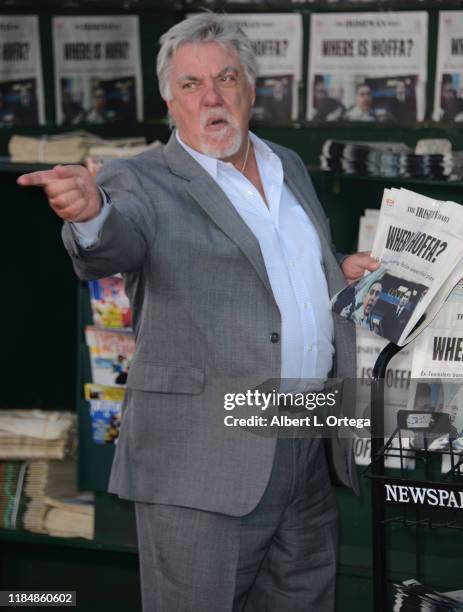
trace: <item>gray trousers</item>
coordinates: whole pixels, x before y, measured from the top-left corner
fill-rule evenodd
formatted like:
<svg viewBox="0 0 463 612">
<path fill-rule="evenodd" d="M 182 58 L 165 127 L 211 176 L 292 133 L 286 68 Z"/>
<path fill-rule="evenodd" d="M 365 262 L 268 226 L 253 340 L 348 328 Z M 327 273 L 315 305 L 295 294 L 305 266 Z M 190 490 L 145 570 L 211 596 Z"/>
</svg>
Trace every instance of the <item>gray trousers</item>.
<svg viewBox="0 0 463 612">
<path fill-rule="evenodd" d="M 255 510 L 242 517 L 233 517 L 194 509 L 158 504 L 136 503 L 136 513 L 139 545 L 143 612 L 333 612 L 336 564 L 337 532 L 337 512 L 327 470 L 323 446 L 320 440 L 294 439 L 279 439 L 277 446 L 272 474 L 265 493 Z"/>
</svg>

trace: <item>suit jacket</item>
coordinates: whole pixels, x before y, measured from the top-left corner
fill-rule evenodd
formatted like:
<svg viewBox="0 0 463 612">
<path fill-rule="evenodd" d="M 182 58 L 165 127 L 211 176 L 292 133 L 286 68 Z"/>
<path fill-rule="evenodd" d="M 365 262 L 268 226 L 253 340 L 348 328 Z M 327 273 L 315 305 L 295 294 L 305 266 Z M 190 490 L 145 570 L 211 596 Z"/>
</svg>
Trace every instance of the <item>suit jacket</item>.
<svg viewBox="0 0 463 612">
<path fill-rule="evenodd" d="M 128 376 L 125 411 L 108 490 L 126 499 L 186 506 L 238 516 L 251 512 L 262 496 L 271 472 L 276 440 L 272 435 L 256 435 L 240 428 L 224 427 L 224 393 L 253 387 L 269 379 L 279 379 L 281 368 L 281 347 L 274 334 L 281 334 L 281 322 L 257 240 L 217 184 L 179 144 L 173 134 L 166 146 L 126 160 L 117 160 L 104 166 L 97 179 L 113 202 L 96 244 L 85 250 L 78 245 L 68 224 L 63 226 L 63 238 L 79 278 L 95 279 L 123 271 L 132 308 L 136 350 Z M 292 150 L 268 143 L 282 160 L 286 182 L 319 231 L 327 280 L 331 295 L 346 284 L 332 249 L 329 226 L 302 161 Z M 336 376 L 355 377 L 355 332 L 351 322 L 335 317 Z M 345 441 L 333 440 L 331 462 L 340 481 L 350 486 L 356 477 L 351 448 Z"/>
</svg>

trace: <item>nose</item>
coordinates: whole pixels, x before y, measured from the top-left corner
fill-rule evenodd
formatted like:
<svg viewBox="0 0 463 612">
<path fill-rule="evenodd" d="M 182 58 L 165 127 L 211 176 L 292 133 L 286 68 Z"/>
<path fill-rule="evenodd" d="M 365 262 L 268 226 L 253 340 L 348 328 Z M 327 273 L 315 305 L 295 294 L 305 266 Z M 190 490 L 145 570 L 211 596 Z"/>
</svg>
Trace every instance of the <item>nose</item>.
<svg viewBox="0 0 463 612">
<path fill-rule="evenodd" d="M 203 99 L 203 103 L 207 106 L 213 107 L 222 105 L 223 99 L 220 91 L 217 84 L 215 82 L 207 83 L 206 89 L 204 93 Z"/>
</svg>

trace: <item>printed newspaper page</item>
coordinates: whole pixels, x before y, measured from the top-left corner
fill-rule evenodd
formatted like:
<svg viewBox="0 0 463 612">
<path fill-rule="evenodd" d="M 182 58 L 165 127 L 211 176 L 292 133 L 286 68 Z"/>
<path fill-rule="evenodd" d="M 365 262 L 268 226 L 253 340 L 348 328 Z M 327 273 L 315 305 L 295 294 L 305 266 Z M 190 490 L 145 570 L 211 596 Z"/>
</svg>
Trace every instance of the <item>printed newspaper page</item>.
<svg viewBox="0 0 463 612">
<path fill-rule="evenodd" d="M 448 451 L 451 438 L 454 453 L 463 453 L 463 281 L 460 281 L 453 290 L 432 323 L 420 334 L 414 343 L 414 351 L 412 363 L 412 382 L 408 409 L 413 410 L 424 410 L 440 414 L 447 414 L 449 418 L 448 432 L 429 436 L 428 443 L 429 450 L 440 451 Z M 450 468 L 450 455 L 445 453 L 442 457 L 442 471 L 447 472 Z"/>
<path fill-rule="evenodd" d="M 439 11 L 439 26 L 437 53 L 437 61 L 435 83 L 433 119 L 437 121 L 450 122 L 463 122 L 463 13 L 459 11 Z"/>
<path fill-rule="evenodd" d="M 307 119 L 321 122 L 332 121 L 398 122 L 410 124 L 424 119 L 427 72 L 427 47 L 428 17 L 425 11 L 392 12 L 319 13 L 311 15 L 309 61 Z"/>
<path fill-rule="evenodd" d="M 300 83 L 302 78 L 302 57 L 303 51 L 302 14 L 280 14 L 262 13 L 260 14 L 244 14 L 222 15 L 227 19 L 238 22 L 241 28 L 250 40 L 257 58 L 259 73 L 256 82 L 256 101 L 254 105 L 252 119 L 257 120 L 279 122 L 284 123 L 298 118 L 299 110 L 298 100 Z"/>
<path fill-rule="evenodd" d="M 81 123 L 100 124 L 117 122 L 134 123 L 142 120 L 142 85 L 138 17 L 134 16 L 104 16 L 53 17 L 53 32 L 55 75 L 55 92 L 57 123 L 68 125 L 77 125 Z"/>
<path fill-rule="evenodd" d="M 456 203 L 434 200 L 404 189 L 385 189 L 378 227 L 372 254 L 382 265 L 378 270 L 365 276 L 333 298 L 333 310 L 356 324 L 400 345 L 408 343 L 427 325 L 433 320 L 442 304 L 460 278 L 461 272 L 457 265 L 463 257 L 463 208 Z"/>
<path fill-rule="evenodd" d="M 42 73 L 38 16 L 32 16 L 2 15 L 0 19 L 0 128 L 45 124 Z"/>
<path fill-rule="evenodd" d="M 397 427 L 397 411 L 406 409 L 409 391 L 411 374 L 410 370 L 412 351 L 411 346 L 407 346 L 394 356 L 386 370 L 384 390 L 384 413 L 385 417 L 384 430 L 388 437 Z M 358 383 L 356 389 L 357 418 L 371 418 L 371 384 L 373 367 L 379 354 L 388 343 L 386 339 L 380 338 L 361 328 L 357 328 L 356 332 L 357 342 L 357 377 Z M 371 438 L 361 437 L 354 434 L 354 452 L 356 463 L 360 465 L 369 465 L 371 458 Z M 393 452 L 386 458 L 386 466 L 392 468 L 400 468 L 400 461 L 399 454 L 394 449 L 398 449 L 398 441 L 396 437 L 393 441 Z M 413 461 L 408 458 L 404 467 L 413 468 Z M 408 438 L 403 438 L 403 449 L 408 449 Z"/>
</svg>

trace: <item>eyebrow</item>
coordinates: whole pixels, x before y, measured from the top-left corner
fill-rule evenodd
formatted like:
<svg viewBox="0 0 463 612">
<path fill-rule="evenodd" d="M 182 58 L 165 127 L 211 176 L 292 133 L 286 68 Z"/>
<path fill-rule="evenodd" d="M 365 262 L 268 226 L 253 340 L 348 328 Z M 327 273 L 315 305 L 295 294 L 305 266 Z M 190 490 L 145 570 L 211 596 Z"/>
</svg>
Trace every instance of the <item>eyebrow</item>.
<svg viewBox="0 0 463 612">
<path fill-rule="evenodd" d="M 239 71 L 237 67 L 232 65 L 228 65 L 219 71 L 219 73 L 213 78 L 219 78 L 223 76 L 228 73 L 232 72 L 239 75 Z M 195 81 L 197 82 L 201 80 L 201 78 L 197 76 L 188 74 L 184 74 L 177 77 L 177 82 L 191 81 Z"/>
</svg>

